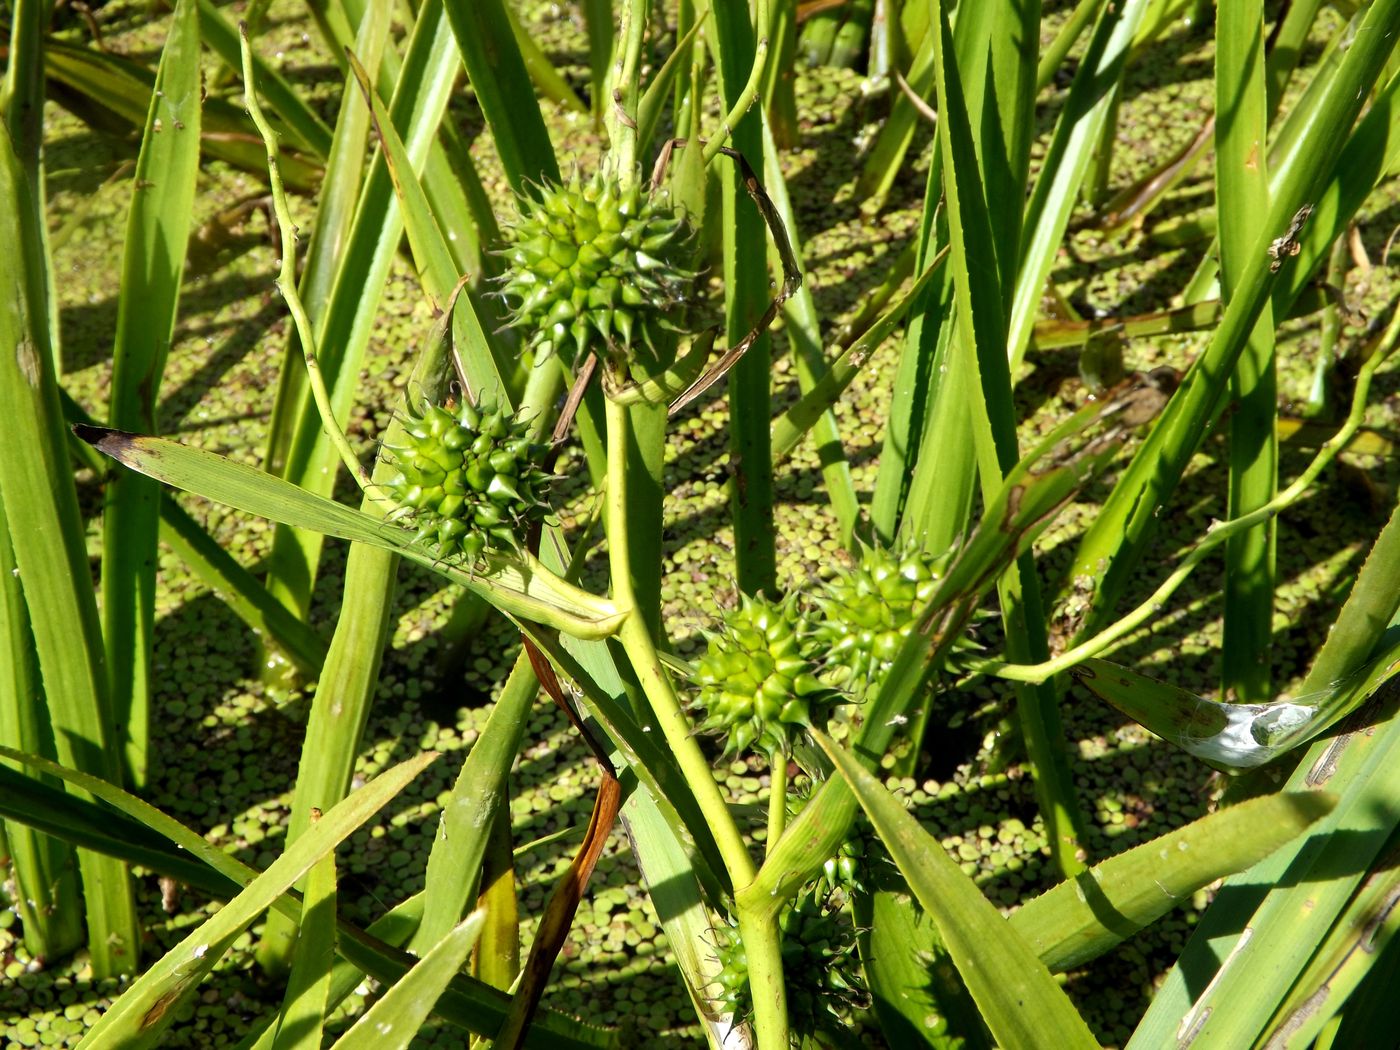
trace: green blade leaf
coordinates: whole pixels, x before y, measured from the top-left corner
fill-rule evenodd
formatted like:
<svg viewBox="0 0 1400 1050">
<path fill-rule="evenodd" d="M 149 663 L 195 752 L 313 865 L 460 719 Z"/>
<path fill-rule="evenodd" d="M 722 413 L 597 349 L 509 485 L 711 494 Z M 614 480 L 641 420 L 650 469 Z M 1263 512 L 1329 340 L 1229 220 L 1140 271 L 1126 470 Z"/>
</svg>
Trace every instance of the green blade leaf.
<svg viewBox="0 0 1400 1050">
<path fill-rule="evenodd" d="M 1300 1048 L 1312 1046 L 1320 1031 L 1338 1015 L 1351 1019 L 1353 995 L 1379 971 L 1383 979 L 1387 968 L 1382 960 L 1394 951 L 1396 934 L 1400 927 L 1400 908 L 1394 907 L 1400 892 L 1400 854 L 1394 832 L 1386 849 L 1372 864 L 1368 876 L 1342 911 L 1309 963 L 1280 1004 L 1266 1030 L 1270 1044 Z M 1372 1036 L 1361 1041 L 1337 1042 L 1337 1047 L 1384 1045 L 1383 1038 Z"/>
<path fill-rule="evenodd" d="M 201 119 L 201 55 L 197 4 L 181 0 L 175 11 L 154 84 L 133 180 L 134 186 L 124 242 L 108 419 L 113 427 L 156 432 L 155 408 L 175 326 L 199 167 Z M 104 637 L 109 664 L 114 722 L 120 729 L 126 779 L 139 787 L 146 781 L 160 495 L 156 482 L 129 472 L 117 472 L 108 480 L 103 519 L 102 581 Z"/>
<path fill-rule="evenodd" d="M 137 128 L 144 125 L 156 77 L 150 70 L 118 55 L 67 43 L 50 36 L 45 42 L 45 70 L 50 79 L 71 89 L 72 93 L 113 113 Z M 255 128 L 245 111 L 221 99 L 209 98 L 204 103 L 201 149 L 206 156 L 217 157 L 262 179 L 266 172 L 266 155 Z M 289 188 L 306 191 L 315 188 L 322 174 L 318 166 L 301 155 L 286 152 L 281 161 L 282 178 Z"/>
<path fill-rule="evenodd" d="M 840 525 L 843 541 L 849 548 L 852 537 L 859 525 L 860 505 L 833 408 L 828 408 L 815 423 L 815 435 L 828 499 Z M 823 364 L 820 320 L 810 287 L 804 283 L 783 305 L 783 316 L 800 389 L 805 393 L 813 388 Z M 764 128 L 765 164 L 764 177 L 767 191 L 792 242 L 792 251 L 799 259 L 802 254 L 797 223 L 780 163 L 778 151 L 766 122 Z M 775 250 L 770 250 L 770 265 L 776 282 L 782 280 L 782 265 Z M 775 462 L 781 457 L 775 446 L 771 451 Z M 770 442 L 774 442 L 774 424 L 770 429 Z"/>
<path fill-rule="evenodd" d="M 374 126 L 384 152 L 384 160 L 400 204 L 405 230 L 426 291 L 441 311 L 451 307 L 458 274 L 449 246 L 414 170 L 410 158 L 368 76 L 354 55 L 349 55 L 350 67 L 371 110 Z M 454 312 L 455 330 L 454 350 L 458 353 L 472 397 L 503 407 L 512 406 L 498 363 L 505 353 L 489 335 L 478 314 L 475 294 L 467 288 Z"/>
<path fill-rule="evenodd" d="M 1004 41 L 1026 31 L 1013 5 L 985 3 L 963 13 L 960 23 L 975 15 L 990 46 L 986 64 L 953 61 L 953 38 L 945 7 L 939 2 L 931 28 L 940 111 L 938 128 L 952 253 L 950 263 L 957 320 L 952 353 L 964 354 L 973 389 L 971 423 L 983 500 L 990 506 L 1004 478 L 1020 460 L 1010 372 L 1007 357 L 1007 319 L 1003 291 L 1015 270 L 1011 262 L 1019 232 L 1016 222 L 1004 218 L 1011 210 L 991 208 L 993 198 L 1020 198 L 1025 172 L 1016 175 L 1017 154 L 1028 148 L 1029 94 L 1035 74 L 1026 57 L 1006 53 Z M 1077 839 L 1083 823 L 1064 749 L 1055 689 L 1044 685 L 1017 686 L 1017 713 L 1026 750 L 1033 766 L 1037 800 L 1057 867 L 1067 875 L 1083 868 Z M 1009 656 L 1017 660 L 1038 661 L 1048 657 L 1048 635 L 1034 555 L 1026 548 L 1000 573 L 997 582 Z M 938 460 L 924 458 L 921 470 L 935 467 Z M 984 82 L 996 84 L 997 94 L 981 90 Z M 979 156 L 973 128 L 984 144 Z"/>
<path fill-rule="evenodd" d="M 317 331 L 323 325 L 327 304 L 337 272 L 344 261 L 354 223 L 356 203 L 364 180 L 369 126 L 369 109 L 351 88 L 353 73 L 348 72 L 323 180 L 317 196 L 316 211 L 297 289 Z M 264 462 L 271 472 L 282 473 L 286 452 L 295 430 L 300 403 L 307 394 L 308 379 L 296 325 L 289 325 L 285 354 L 280 367 L 277 392 L 271 411 Z M 386 5 L 371 5 L 361 22 L 353 46 L 369 70 L 379 72 L 384 61 L 392 10 Z M 278 157 L 285 185 L 284 157 Z"/>
<path fill-rule="evenodd" d="M 862 334 L 839 352 L 825 373 L 815 380 L 800 399 L 773 421 L 771 427 L 772 453 L 776 463 L 791 455 L 808 432 L 814 428 L 839 400 L 878 347 L 901 323 L 912 305 L 924 291 L 946 258 L 946 254 L 940 254 L 904 294 Z"/>
<path fill-rule="evenodd" d="M 258 636 L 278 649 L 309 679 L 314 678 L 323 666 L 327 651 L 326 643 L 316 631 L 273 598 L 259 579 L 235 559 L 177 503 L 169 491 L 161 493 L 161 540 L 184 560 L 186 567 L 207 586 Z"/>
<path fill-rule="evenodd" d="M 1033 328 L 1045 282 L 1063 242 L 1069 220 L 1117 91 L 1138 25 L 1151 4 L 1146 0 L 1129 0 L 1123 5 L 1104 3 L 1059 118 L 1027 208 L 1024 224 L 1025 240 L 1008 323 L 1008 347 L 1013 365 L 1018 367 Z"/>
<path fill-rule="evenodd" d="M 1222 299 L 1229 302 L 1268 218 L 1269 190 L 1266 168 L 1266 119 L 1263 0 L 1222 0 L 1217 9 L 1216 106 L 1216 192 L 1218 200 Z M 1221 692 L 1243 702 L 1261 702 L 1272 698 L 1270 658 L 1274 596 L 1275 526 L 1271 519 L 1230 538 L 1227 543 L 1221 677 Z M 1230 378 L 1231 395 L 1228 518 L 1237 518 L 1269 502 L 1276 493 L 1278 481 L 1277 394 L 1274 354 L 1274 310 L 1266 303 Z"/>
<path fill-rule="evenodd" d="M 1289 790 L 1332 792 L 1338 805 L 1306 833 L 1228 882 L 1204 916 L 1128 1046 L 1134 1048 L 1178 1046 L 1184 1035 L 1204 1047 L 1252 1046 L 1262 1037 L 1275 1010 L 1288 995 L 1396 831 L 1395 799 L 1400 792 L 1400 729 L 1395 694 L 1388 690 L 1347 725 L 1348 731 L 1315 743 L 1288 781 Z"/>
<path fill-rule="evenodd" d="M 1052 972 L 1064 972 L 1097 957 L 1190 898 L 1193 893 L 1217 879 L 1248 868 L 1334 810 L 1337 798 L 1324 792 L 1292 792 L 1251 800 L 1205 817 L 1109 859 L 1039 895 L 1012 914 L 1010 921 Z"/>
<path fill-rule="evenodd" d="M 336 925 L 336 882 L 335 857 L 332 851 L 315 864 L 307 878 L 301 918 L 293 962 L 273 1042 L 273 1050 L 321 1050 L 325 1020 L 330 1008 L 329 998 L 335 955 Z"/>
<path fill-rule="evenodd" d="M 49 837 L 21 821 L 0 822 L 0 851 L 9 856 L 9 903 L 22 923 L 24 944 L 33 957 L 60 958 L 80 947 L 84 939 L 84 924 L 73 850 L 61 840 Z M 27 610 L 24 601 L 4 507 L 0 502 L 0 744 L 25 751 L 53 753 L 54 744 Z M 76 801 L 63 794 L 61 783 L 46 778 L 44 784 L 61 802 Z"/>
<path fill-rule="evenodd" d="M 769 429 L 771 414 L 771 337 L 766 333 L 756 339 L 729 374 L 731 460 L 735 469 L 730 491 L 730 513 L 735 533 L 736 573 L 739 589 L 748 594 L 775 589 L 776 561 L 773 521 L 773 476 Z M 743 340 L 767 306 L 770 297 L 765 222 L 744 191 L 739 165 L 727 163 L 715 172 L 721 184 L 726 342 L 731 347 Z M 725 107 L 735 106 L 747 87 L 759 49 L 746 6 L 724 4 L 711 6 L 714 32 L 707 34 Z M 757 172 L 765 168 L 761 108 L 740 113 L 730 129 L 730 143 Z M 767 47 L 766 26 L 762 26 L 762 46 Z M 710 147 L 718 144 L 719 135 L 712 136 Z"/>
<path fill-rule="evenodd" d="M 515 193 L 528 193 L 530 184 L 560 180 L 554 149 L 502 0 L 446 0 L 446 12 L 474 93 L 490 128 L 508 181 Z"/>
<path fill-rule="evenodd" d="M 51 786 L 45 781 L 0 764 L 0 815 L 64 842 L 169 875 L 190 886 L 213 895 L 229 896 L 236 892 L 239 884 L 212 871 L 204 857 L 194 860 L 169 845 L 168 841 L 130 817 L 116 814 L 92 801 Z M 120 792 L 104 781 L 79 774 L 34 755 L 0 745 L 0 755 L 12 762 L 32 766 L 53 777 L 62 772 L 71 783 Z M 191 833 L 193 839 L 203 844 L 202 838 Z"/>
<path fill-rule="evenodd" d="M 229 903 L 179 943 L 116 1000 L 85 1038 L 95 1046 L 118 1046 L 132 1050 L 158 1045 L 161 1034 L 174 1018 L 175 1010 L 244 930 L 314 864 L 382 808 L 437 756 L 437 752 L 426 752 L 391 769 L 337 805 Z"/>
<path fill-rule="evenodd" d="M 1274 189 L 1267 223 L 1246 261 L 1210 346 L 1197 359 L 1081 541 L 1069 578 L 1076 582 L 1086 578 L 1093 584 L 1093 608 L 1085 626 L 1091 630 L 1105 621 L 1142 556 L 1158 522 L 1158 516 L 1219 411 L 1225 396 L 1225 385 L 1269 297 L 1291 245 L 1299 237 L 1331 171 L 1331 164 L 1299 164 Z M 1365 10 L 1362 23 L 1298 148 L 1311 157 L 1334 158 L 1340 153 L 1358 113 L 1396 42 L 1391 28 L 1400 14 L 1400 0 L 1378 0 Z"/>
<path fill-rule="evenodd" d="M 0 764 L 0 816 L 19 820 L 59 838 L 130 863 L 140 864 L 221 899 L 230 899 L 260 874 L 146 802 L 106 782 L 38 757 L 0 746 L 0 757 L 34 768 L 82 788 L 117 810 L 117 815 L 93 802 L 66 795 Z M 421 894 L 404 902 L 363 931 L 339 919 L 337 952 L 347 961 L 337 964 L 330 1001 L 338 1004 L 361 982 L 365 973 L 390 984 L 410 968 L 413 958 L 395 949 L 412 935 L 423 907 Z M 459 975 L 435 1012 L 455 1025 L 488 1036 L 498 1029 L 510 1005 L 510 996 L 472 978 Z M 587 1050 L 617 1045 L 613 1031 L 588 1025 L 554 1010 L 542 1010 L 527 1037 L 525 1046 L 545 1048 L 567 1047 Z M 276 898 L 271 907 L 294 923 L 300 918 L 301 904 L 289 893 Z"/>
<path fill-rule="evenodd" d="M 114 740 L 101 632 L 84 541 L 84 528 L 63 433 L 48 292 L 49 266 L 34 193 L 13 148 L 7 128 L 0 126 L 0 243 L 9 248 L 0 255 L 0 359 L 0 417 L 5 420 L 8 439 L 0 443 L 0 479 L 9 531 L 32 631 L 57 753 L 64 762 L 115 783 L 120 781 L 120 753 Z M 86 899 L 89 942 L 96 973 L 109 976 L 136 968 L 139 934 L 128 874 L 118 862 L 82 851 L 79 860 Z"/>
<path fill-rule="evenodd" d="M 674 953 L 677 968 L 711 1046 L 723 1046 L 726 1035 L 736 1027 L 736 1018 L 721 1015 L 710 997 L 715 961 L 712 946 L 714 925 L 704 902 L 703 888 L 696 872 L 695 858 L 661 811 L 648 786 L 641 785 L 629 795 L 620 815 L 651 900 Z"/>
<path fill-rule="evenodd" d="M 1319 692 L 1262 704 L 1229 704 L 1204 698 L 1184 689 L 1163 683 L 1111 662 L 1090 658 L 1077 665 L 1071 673 L 1102 699 L 1168 741 L 1221 771 L 1236 773 L 1259 766 L 1312 739 L 1366 702 L 1396 671 L 1400 648 L 1398 642 L 1357 672 Z"/>
<path fill-rule="evenodd" d="M 413 531 L 344 506 L 253 468 L 214 454 L 157 438 L 148 438 L 81 425 L 73 431 L 106 454 L 134 470 L 252 514 L 397 553 L 458 582 L 511 615 L 583 637 L 605 637 L 613 632 L 622 618 L 610 603 L 580 590 L 537 565 L 505 554 L 486 554 L 483 572 L 444 563 L 414 539 Z"/>
<path fill-rule="evenodd" d="M 932 920 L 909 895 L 902 883 L 898 888 L 879 888 L 867 896 L 857 894 L 855 912 L 863 967 L 882 1033 L 891 1046 L 908 1047 L 926 1046 L 933 1050 L 991 1050 L 992 1044 L 979 1013 L 952 964 Z"/>
<path fill-rule="evenodd" d="M 479 936 L 485 921 L 485 912 L 475 911 L 446 936 L 360 1018 L 352 1028 L 334 1044 L 335 1050 L 402 1050 L 409 1045 L 430 1014 L 433 1006 L 464 962 Z"/>
<path fill-rule="evenodd" d="M 1089 1029 L 1028 942 L 1007 921 L 934 839 L 854 756 L 819 733 L 813 733 L 857 797 L 921 905 L 933 919 L 953 961 L 998 1043 L 1010 1050 L 1099 1046 Z"/>
<path fill-rule="evenodd" d="M 520 653 L 487 722 L 463 764 L 441 818 L 426 867 L 424 915 L 410 947 L 420 955 L 441 940 L 460 921 L 468 903 L 476 899 L 494 813 L 507 799 L 507 776 L 519 750 L 532 703 L 540 691 L 527 653 Z"/>
</svg>

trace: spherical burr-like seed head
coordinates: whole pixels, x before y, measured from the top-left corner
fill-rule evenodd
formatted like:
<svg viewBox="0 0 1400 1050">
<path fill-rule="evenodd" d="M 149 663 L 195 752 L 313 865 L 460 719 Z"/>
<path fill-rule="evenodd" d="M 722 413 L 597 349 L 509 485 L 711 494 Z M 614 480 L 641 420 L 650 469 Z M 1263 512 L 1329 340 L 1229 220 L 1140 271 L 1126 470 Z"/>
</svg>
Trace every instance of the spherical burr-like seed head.
<svg viewBox="0 0 1400 1050">
<path fill-rule="evenodd" d="M 404 425 L 405 444 L 389 447 L 398 473 L 386 485 L 400 512 L 417 530 L 417 539 L 429 543 L 440 557 L 478 559 L 487 548 L 513 549 L 528 522 L 541 518 L 548 508 L 546 496 L 551 476 L 543 467 L 547 448 L 531 442 L 526 424 L 493 407 L 464 404 L 454 412 L 442 406 L 424 405 L 410 414 Z"/>
<path fill-rule="evenodd" d="M 566 184 L 542 187 L 539 198 L 521 197 L 517 222 L 505 228 L 507 269 L 502 290 L 513 308 L 512 324 L 523 330 L 537 354 L 563 353 L 567 360 L 580 360 L 589 349 L 611 351 L 619 360 L 643 360 L 654 368 L 667 331 L 675 331 L 696 277 L 685 265 L 689 242 L 683 216 L 662 193 L 647 194 L 637 179 L 624 185 L 612 174 L 600 171 L 587 180 L 576 174 Z"/>
<path fill-rule="evenodd" d="M 790 729 L 823 723 L 841 695 L 821 684 L 792 599 L 780 603 L 744 596 L 737 608 L 724 615 L 722 631 L 711 636 L 708 649 L 696 666 L 695 678 L 700 688 L 697 702 L 706 716 L 701 728 L 726 732 L 726 752 L 740 752 L 751 746 L 767 752 L 788 751 Z"/>
<path fill-rule="evenodd" d="M 935 557 L 916 551 L 901 554 L 876 546 L 862 547 L 857 565 L 828 582 L 817 601 L 823 618 L 812 630 L 825 655 L 826 678 L 859 699 L 874 694 L 887 674 L 920 609 L 931 599 L 941 580 L 948 556 Z"/>
</svg>

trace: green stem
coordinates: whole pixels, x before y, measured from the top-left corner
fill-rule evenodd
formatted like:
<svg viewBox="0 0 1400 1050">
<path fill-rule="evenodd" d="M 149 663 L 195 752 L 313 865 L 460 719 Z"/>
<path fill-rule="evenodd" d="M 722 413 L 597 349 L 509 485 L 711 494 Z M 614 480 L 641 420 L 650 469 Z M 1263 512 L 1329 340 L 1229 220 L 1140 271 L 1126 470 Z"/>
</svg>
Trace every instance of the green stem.
<svg viewBox="0 0 1400 1050">
<path fill-rule="evenodd" d="M 754 1006 L 754 1025 L 758 1050 L 786 1050 L 789 1044 L 785 989 L 781 961 L 781 931 L 775 914 L 769 915 L 758 909 L 751 910 L 738 906 L 739 933 L 747 959 L 751 995 Z"/>
<path fill-rule="evenodd" d="M 781 751 L 776 751 L 769 755 L 770 781 L 770 791 L 766 834 L 765 857 L 769 854 L 783 834 L 786 819 L 787 757 Z"/>
<path fill-rule="evenodd" d="M 609 455 L 606 517 L 613 603 L 627 615 L 617 635 L 632 664 L 658 724 L 694 791 L 703 813 L 710 822 L 723 857 L 736 887 L 751 880 L 756 870 L 671 683 L 664 670 L 643 614 L 636 606 L 629 553 L 627 497 L 628 485 L 625 451 L 629 436 L 630 418 L 628 409 L 608 400 L 606 410 Z"/>
<path fill-rule="evenodd" d="M 635 123 L 638 113 L 640 56 L 645 33 L 649 0 L 628 0 L 619 33 L 623 48 L 609 83 L 607 96 L 601 101 L 616 174 L 624 186 L 637 179 L 637 128 Z"/>
<path fill-rule="evenodd" d="M 723 120 L 721 133 L 711 137 L 704 146 L 703 159 L 706 165 L 713 161 L 732 136 L 733 130 L 752 105 L 763 85 L 769 41 L 771 18 L 768 0 L 757 0 L 754 18 L 757 36 L 750 73 L 747 81 Z"/>
<path fill-rule="evenodd" d="M 1388 358 L 1400 336 L 1400 317 L 1399 313 L 1391 324 L 1383 349 L 1369 359 L 1358 377 L 1350 413 L 1342 427 L 1325 443 L 1311 463 L 1293 483 L 1268 502 L 1249 513 L 1213 528 L 1150 597 L 1128 614 L 1089 639 L 1053 659 L 1036 664 L 1018 664 L 999 661 L 968 661 L 965 666 L 970 670 L 1015 681 L 1042 682 L 1068 670 L 1085 659 L 1102 654 L 1127 635 L 1150 620 L 1160 616 L 1165 604 L 1201 561 L 1217 546 L 1276 516 L 1308 494 L 1314 481 L 1348 443 L 1362 424 L 1371 380 L 1378 366 Z"/>
<path fill-rule="evenodd" d="M 607 444 L 609 449 L 606 507 L 609 558 L 613 603 L 627 614 L 617 636 L 664 737 L 692 791 L 714 837 L 734 887 L 752 884 L 757 870 L 660 659 L 646 616 L 636 605 L 628 531 L 628 465 L 626 452 L 630 439 L 630 409 L 608 399 L 606 407 Z M 787 1045 L 787 1026 L 777 914 L 741 906 L 737 909 L 740 933 L 747 952 L 759 1048 L 776 1050 Z"/>
<path fill-rule="evenodd" d="M 362 491 L 370 491 L 371 480 L 337 421 L 318 361 L 315 338 L 310 320 L 297 290 L 296 269 L 296 229 L 292 222 L 276 158 L 278 151 L 276 135 L 262 114 L 254 85 L 251 49 L 245 27 L 240 26 L 240 41 L 247 108 L 266 145 L 271 196 L 281 238 L 281 257 L 277 285 L 293 317 L 302 348 L 311 389 L 327 435 Z"/>
<path fill-rule="evenodd" d="M 1036 77 L 1037 92 L 1048 85 L 1070 51 L 1097 15 L 1103 0 L 1080 0 L 1070 17 L 1061 28 L 1049 46 L 1041 51 Z"/>
</svg>

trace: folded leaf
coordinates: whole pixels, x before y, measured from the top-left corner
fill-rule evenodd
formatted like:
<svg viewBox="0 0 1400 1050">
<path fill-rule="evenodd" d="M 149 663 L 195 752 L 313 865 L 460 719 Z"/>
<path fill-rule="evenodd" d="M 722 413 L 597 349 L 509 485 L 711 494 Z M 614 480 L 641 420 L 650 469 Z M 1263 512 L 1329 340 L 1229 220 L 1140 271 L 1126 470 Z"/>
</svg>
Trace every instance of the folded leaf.
<svg viewBox="0 0 1400 1050">
<path fill-rule="evenodd" d="M 615 631 L 622 618 L 610 602 L 573 587 L 529 558 L 488 552 L 478 570 L 442 561 L 416 538 L 413 530 L 354 510 L 249 466 L 175 442 L 80 425 L 73 432 L 130 469 L 244 511 L 296 527 L 392 551 L 448 577 L 515 618 L 551 627 L 581 638 L 604 638 Z"/>
</svg>

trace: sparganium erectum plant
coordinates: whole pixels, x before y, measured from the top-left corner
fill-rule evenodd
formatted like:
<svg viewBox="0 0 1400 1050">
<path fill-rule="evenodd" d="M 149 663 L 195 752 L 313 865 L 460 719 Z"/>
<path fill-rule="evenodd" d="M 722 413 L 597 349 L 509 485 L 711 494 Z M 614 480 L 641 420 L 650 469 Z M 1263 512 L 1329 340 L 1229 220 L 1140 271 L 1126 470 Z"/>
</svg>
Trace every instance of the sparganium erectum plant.
<svg viewBox="0 0 1400 1050">
<path fill-rule="evenodd" d="M 1329 4 L 1218 0 L 1214 27 L 1174 0 L 700 4 L 655 0 L 565 5 L 579 20 L 511 0 L 381 3 L 249 4 L 242 39 L 216 3 L 80 5 L 0 4 L 0 420 L 0 853 L 7 910 L 0 913 L 0 1025 L 22 1044 L 146 1048 L 162 1040 L 397 1049 L 433 1026 L 450 1042 L 590 1050 L 681 1038 L 719 1050 L 836 1046 L 1325 1047 L 1393 1044 L 1400 728 L 1390 681 L 1400 662 L 1400 518 L 1312 522 L 1302 545 L 1278 535 L 1336 501 L 1323 472 L 1343 454 L 1388 448 L 1396 413 L 1370 391 L 1400 342 L 1400 298 L 1384 240 L 1400 162 L 1400 0 Z M 222 550 L 213 537 L 258 535 L 210 515 L 208 500 L 277 523 L 269 540 Z M 130 874 L 158 873 L 169 908 L 186 885 L 209 914 L 166 917 Z M 277 359 L 262 358 L 269 282 L 293 320 Z M 386 288 L 435 316 L 421 332 L 387 331 Z M 1211 906 L 1153 941 L 1147 927 L 1228 879 Z M 189 322 L 181 293 L 186 309 L 247 286 L 247 308 Z M 278 237 L 265 244 L 258 214 L 243 172 L 267 182 Z M 1127 992 L 1112 948 L 1131 938 L 1143 965 Z M 986 732 L 944 734 L 949 697 Z M 1368 494 L 1388 507 L 1396 480 L 1382 456 Z M 971 626 L 995 615 L 986 652 L 967 655 Z M 1214 583 L 1179 593 L 1205 561 L 1219 569 Z M 127 220 L 96 236 L 113 193 Z M 1211 767 L 1234 779 L 1210 802 Z M 1374 324 L 1349 324 L 1364 295 Z M 335 82 L 304 98 L 304 76 Z"/>
</svg>

